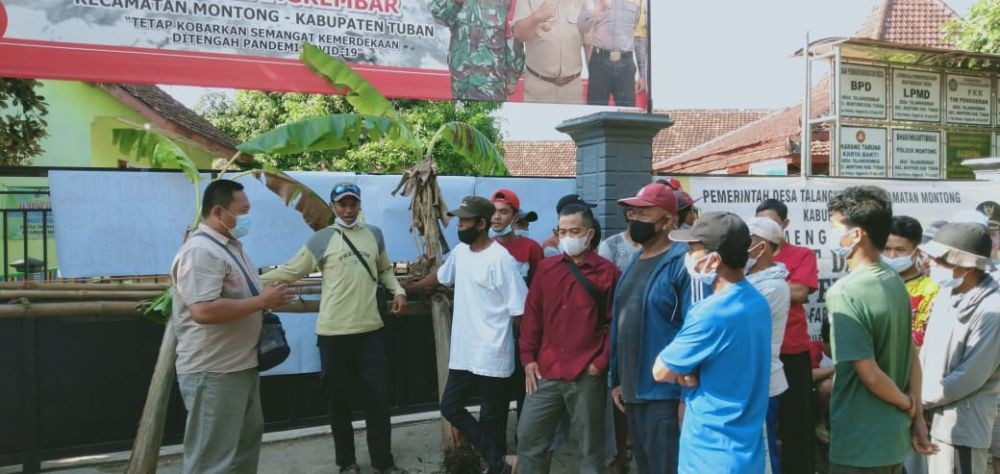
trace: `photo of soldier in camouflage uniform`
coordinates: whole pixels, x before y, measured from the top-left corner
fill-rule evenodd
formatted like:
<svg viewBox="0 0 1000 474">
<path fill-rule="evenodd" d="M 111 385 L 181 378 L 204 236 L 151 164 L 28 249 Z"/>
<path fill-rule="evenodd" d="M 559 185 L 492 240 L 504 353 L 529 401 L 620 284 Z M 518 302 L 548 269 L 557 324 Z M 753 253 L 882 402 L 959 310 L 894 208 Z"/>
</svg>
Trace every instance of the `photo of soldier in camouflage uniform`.
<svg viewBox="0 0 1000 474">
<path fill-rule="evenodd" d="M 487 100 L 504 101 L 515 91 L 524 63 L 523 55 L 515 54 L 514 40 L 507 33 L 507 21 L 513 0 L 430 0 L 429 7 L 431 14 L 441 23 L 449 28 L 451 33 L 448 60 L 451 77 L 453 98 L 461 100 Z"/>
</svg>

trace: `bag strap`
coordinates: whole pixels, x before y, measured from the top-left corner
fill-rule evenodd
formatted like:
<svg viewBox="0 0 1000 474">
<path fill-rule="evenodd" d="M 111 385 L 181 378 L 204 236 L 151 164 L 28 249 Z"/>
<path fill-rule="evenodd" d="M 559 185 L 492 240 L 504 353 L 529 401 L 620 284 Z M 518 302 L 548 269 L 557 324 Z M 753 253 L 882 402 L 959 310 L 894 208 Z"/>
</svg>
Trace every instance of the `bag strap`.
<svg viewBox="0 0 1000 474">
<path fill-rule="evenodd" d="M 208 234 L 201 232 L 199 232 L 192 235 L 196 237 L 203 237 L 208 239 L 223 249 L 234 261 L 242 273 L 250 290 L 251 294 L 255 297 L 259 295 L 259 292 L 248 272 L 240 262 L 240 261 L 232 251 L 227 246 Z"/>
<path fill-rule="evenodd" d="M 370 277 L 374 282 L 377 282 L 377 278 L 366 260 L 365 260 L 348 236 L 339 229 L 334 228 L 335 232 L 341 235 L 342 238 L 351 250 L 357 259 L 362 265 L 366 270 Z"/>
<path fill-rule="evenodd" d="M 598 291 L 590 281 L 590 280 L 585 277 L 574 262 L 564 258 L 563 263 L 568 267 L 579 283 L 590 295 L 595 301 L 598 307 L 598 312 L 601 322 L 608 323 L 606 312 L 606 295 Z"/>
</svg>

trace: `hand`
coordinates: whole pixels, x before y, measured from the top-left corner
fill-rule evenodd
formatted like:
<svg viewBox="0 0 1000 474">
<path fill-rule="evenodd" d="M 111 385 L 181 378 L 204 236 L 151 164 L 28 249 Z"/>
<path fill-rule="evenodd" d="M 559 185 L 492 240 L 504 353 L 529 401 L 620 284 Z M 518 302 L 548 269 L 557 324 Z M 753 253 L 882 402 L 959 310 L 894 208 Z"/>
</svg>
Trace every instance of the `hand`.
<svg viewBox="0 0 1000 474">
<path fill-rule="evenodd" d="M 916 453 L 924 455 L 929 455 L 936 454 L 939 450 L 938 446 L 931 442 L 928 431 L 927 426 L 924 421 L 923 417 L 916 417 L 911 425 L 911 443 L 913 448 Z"/>
<path fill-rule="evenodd" d="M 699 383 L 699 379 L 698 375 L 694 374 L 689 374 L 687 375 L 683 375 L 678 378 L 678 384 L 685 387 L 690 388 L 696 387 Z"/>
<path fill-rule="evenodd" d="M 622 390 L 620 385 L 612 389 L 611 395 L 614 405 L 623 413 L 627 412 L 626 411 L 624 403 L 622 399 Z"/>
<path fill-rule="evenodd" d="M 518 84 L 515 82 L 514 84 L 510 85 L 508 85 L 506 90 L 509 97 L 517 93 L 518 88 Z"/>
<path fill-rule="evenodd" d="M 603 16 L 606 12 L 612 8 L 612 0 L 597 0 L 595 7 L 594 14 L 596 16 Z"/>
<path fill-rule="evenodd" d="M 597 377 L 601 376 L 602 372 L 598 369 L 597 369 L 595 365 L 591 364 L 589 364 L 587 368 L 587 373 L 592 376 Z"/>
<path fill-rule="evenodd" d="M 281 306 L 291 301 L 294 297 L 294 293 L 288 289 L 286 284 L 280 283 L 276 283 L 271 285 L 265 285 L 262 291 L 258 297 L 262 304 L 264 309 L 270 310 Z"/>
<path fill-rule="evenodd" d="M 530 395 L 536 392 L 538 388 L 538 380 L 542 379 L 537 362 L 533 362 L 525 365 L 525 386 L 526 394 Z"/>
<path fill-rule="evenodd" d="M 907 395 L 909 402 L 909 406 L 906 410 L 907 414 L 910 419 L 914 419 L 917 415 L 920 407 L 917 404 L 913 396 L 907 393 Z"/>
<path fill-rule="evenodd" d="M 683 401 L 681 401 L 678 406 L 678 422 L 679 426 L 682 426 L 683 424 L 686 412 L 686 403 Z"/>
<path fill-rule="evenodd" d="M 391 313 L 395 315 L 401 315 L 405 309 L 407 304 L 407 297 L 404 295 L 396 295 L 393 300 L 392 308 L 390 310 Z"/>
<path fill-rule="evenodd" d="M 647 91 L 647 84 L 645 79 L 640 77 L 636 82 L 636 91 L 638 95 Z"/>
<path fill-rule="evenodd" d="M 537 21 L 542 22 L 547 22 L 551 20 L 555 17 L 557 9 L 556 0 L 546 0 L 539 8 L 532 13 L 533 18 Z"/>
</svg>

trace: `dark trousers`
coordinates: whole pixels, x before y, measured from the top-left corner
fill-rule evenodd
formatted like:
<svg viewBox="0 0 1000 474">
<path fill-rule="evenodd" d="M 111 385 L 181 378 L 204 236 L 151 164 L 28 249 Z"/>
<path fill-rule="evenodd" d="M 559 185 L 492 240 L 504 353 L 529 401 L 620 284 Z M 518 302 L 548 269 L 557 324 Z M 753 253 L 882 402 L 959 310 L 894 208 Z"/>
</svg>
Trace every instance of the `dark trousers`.
<svg viewBox="0 0 1000 474">
<path fill-rule="evenodd" d="M 465 436 L 488 464 L 490 473 L 504 473 L 506 449 L 506 429 L 510 399 L 510 378 L 502 378 L 483 376 L 460 370 L 449 370 L 448 378 L 440 405 L 442 416 Z M 465 409 L 466 400 L 476 395 L 481 398 L 480 416 L 478 421 Z"/>
<path fill-rule="evenodd" d="M 640 403 L 627 403 L 626 408 L 629 432 L 632 440 L 633 452 L 639 474 L 676 474 L 678 467 L 680 428 L 678 413 L 679 400 L 663 400 Z"/>
<path fill-rule="evenodd" d="M 324 386 L 329 394 L 330 406 L 330 422 L 335 444 L 336 462 L 341 468 L 356 464 L 354 434 L 351 418 L 351 391 L 360 386 L 365 415 L 367 439 L 372 467 L 381 470 L 393 467 L 394 461 L 391 452 L 391 431 L 388 405 L 386 356 L 383 329 L 375 331 L 361 334 L 338 336 L 318 336 Z"/>
<path fill-rule="evenodd" d="M 811 393 L 812 381 L 811 363 L 809 352 L 797 354 L 781 354 L 780 357 L 784 367 L 784 371 L 789 387 L 780 397 L 778 412 L 778 431 L 781 442 L 780 456 L 781 460 L 781 471 L 785 473 L 815 473 L 815 439 L 814 412 Z"/>
<path fill-rule="evenodd" d="M 635 107 L 635 76 L 637 69 L 632 55 L 624 55 L 618 62 L 613 62 L 607 53 L 600 54 L 595 50 L 590 59 L 588 66 L 588 104 L 595 105 L 609 105 L 609 97 L 613 97 L 616 106 Z"/>
</svg>

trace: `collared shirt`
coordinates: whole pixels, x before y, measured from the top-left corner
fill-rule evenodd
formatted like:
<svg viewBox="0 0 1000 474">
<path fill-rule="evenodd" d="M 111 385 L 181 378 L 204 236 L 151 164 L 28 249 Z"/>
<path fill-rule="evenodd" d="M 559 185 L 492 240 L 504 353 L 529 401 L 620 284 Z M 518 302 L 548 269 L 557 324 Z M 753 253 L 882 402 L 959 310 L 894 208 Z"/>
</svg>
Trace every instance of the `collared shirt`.
<svg viewBox="0 0 1000 474">
<path fill-rule="evenodd" d="M 785 243 L 780 247 L 779 251 L 774 257 L 775 262 L 784 264 L 789 272 L 788 280 L 789 284 L 798 284 L 803 285 L 814 291 L 818 289 L 818 265 L 816 255 L 808 248 Z M 800 303 L 792 302 L 790 306 L 786 329 L 781 350 L 781 354 L 798 354 L 808 352 L 810 340 L 804 305 Z"/>
<path fill-rule="evenodd" d="M 642 9 L 640 0 L 611 0 L 611 7 L 600 16 L 595 17 L 593 14 L 601 0 L 586 0 L 581 11 L 578 25 L 582 34 L 585 35 L 593 29 L 593 46 L 608 50 L 632 51 L 635 44 L 635 38 L 637 34 L 637 27 Z"/>
<path fill-rule="evenodd" d="M 494 240 L 501 245 L 508 251 L 518 264 L 518 270 L 520 274 L 525 280 L 526 284 L 530 285 L 534 274 L 538 265 L 544 257 L 542 248 L 537 242 L 525 237 L 518 236 L 511 240 L 507 240 L 500 238 Z"/>
<path fill-rule="evenodd" d="M 547 258 L 540 263 L 528 294 L 524 316 L 521 322 L 519 348 L 523 365 L 537 361 L 542 377 L 546 379 L 570 381 L 575 380 L 592 364 L 602 372 L 608 368 L 608 325 L 612 310 L 614 288 L 620 273 L 613 263 L 592 252 L 586 261 L 578 267 L 599 293 L 605 295 L 606 304 L 604 320 L 599 314 L 595 300 L 579 282 L 565 262 L 576 265 L 569 257 L 564 255 Z"/>
<path fill-rule="evenodd" d="M 320 308 L 316 324 L 316 334 L 327 336 L 356 334 L 374 331 L 384 327 L 378 311 L 376 298 L 377 284 L 342 237 L 347 236 L 366 260 L 368 266 L 377 274 L 378 282 L 395 295 L 406 295 L 395 277 L 393 268 L 384 249 L 384 244 L 380 244 L 371 225 L 360 223 L 349 229 L 338 224 L 332 226 L 340 232 L 318 231 L 289 262 L 263 275 L 264 281 L 279 281 L 290 283 L 299 280 L 319 268 L 323 275 Z"/>
<path fill-rule="evenodd" d="M 220 324 L 199 324 L 192 319 L 189 306 L 197 303 L 213 301 L 220 298 L 243 299 L 253 297 L 242 272 L 235 261 L 218 245 L 203 237 L 191 235 L 178 252 L 173 262 L 171 273 L 173 284 L 173 301 L 172 310 L 173 328 L 178 339 L 176 369 L 178 374 L 207 372 L 216 373 L 229 373 L 257 367 L 257 345 L 260 335 L 262 321 L 260 311 L 230 323 Z M 227 238 L 206 225 L 200 224 L 197 231 L 208 235 L 229 248 L 250 275 L 259 290 L 261 281 L 256 277 L 256 267 L 245 253 L 239 241 Z"/>
<path fill-rule="evenodd" d="M 525 43 L 526 66 L 540 75 L 551 77 L 568 77 L 580 73 L 583 66 L 583 38 L 577 25 L 584 0 L 560 0 L 555 17 L 548 23 L 549 31 L 539 25 L 536 32 L 536 37 Z M 514 24 L 528 17 L 543 4 L 546 0 L 518 0 L 515 7 Z"/>
</svg>

